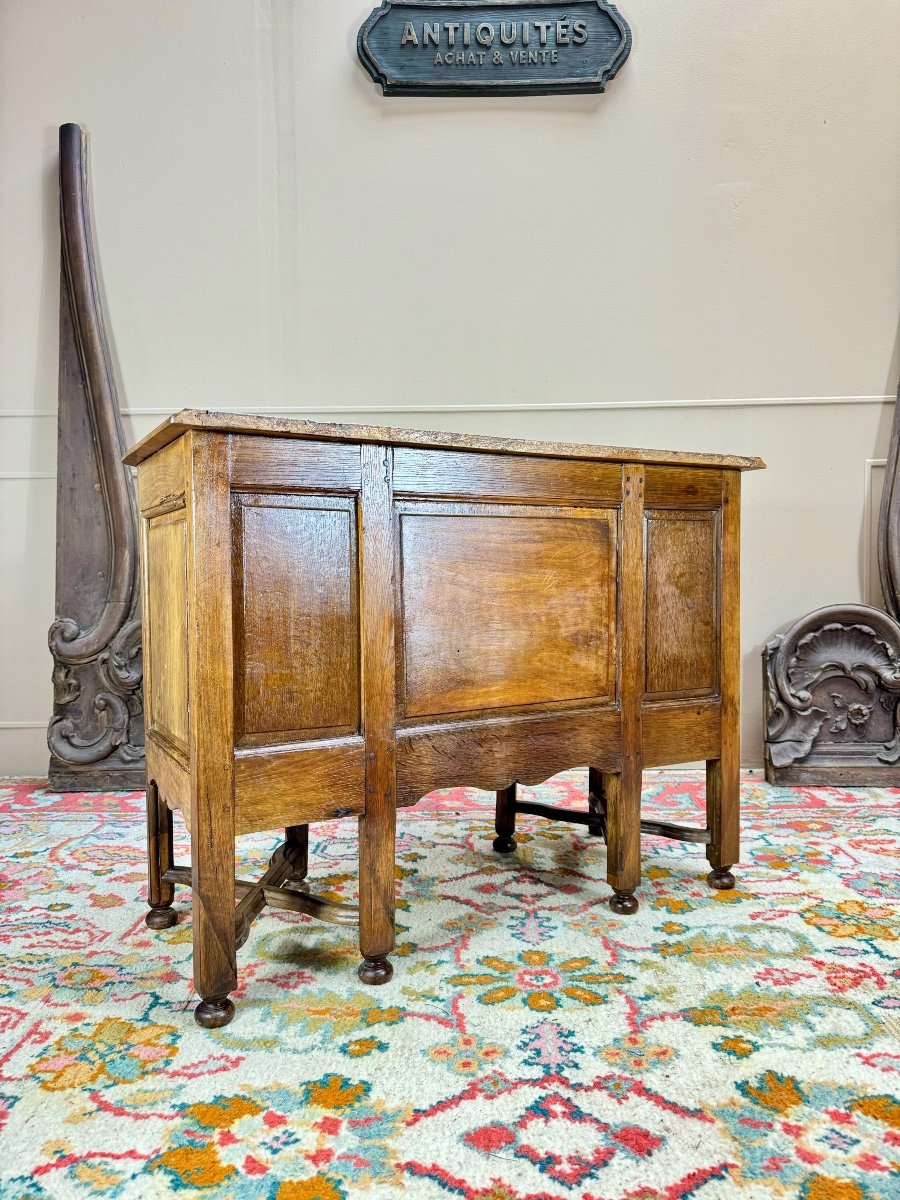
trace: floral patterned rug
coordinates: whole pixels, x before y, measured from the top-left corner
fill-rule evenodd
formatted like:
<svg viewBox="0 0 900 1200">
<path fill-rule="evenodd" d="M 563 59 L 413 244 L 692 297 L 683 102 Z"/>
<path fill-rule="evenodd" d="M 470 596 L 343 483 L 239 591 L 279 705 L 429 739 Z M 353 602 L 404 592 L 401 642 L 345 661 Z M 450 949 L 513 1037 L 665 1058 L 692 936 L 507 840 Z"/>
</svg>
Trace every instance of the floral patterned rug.
<svg viewBox="0 0 900 1200">
<path fill-rule="evenodd" d="M 605 847 L 581 828 L 521 817 L 520 850 L 507 858 L 492 853 L 491 796 L 461 789 L 436 794 L 400 816 L 397 852 L 399 933 L 394 979 L 379 989 L 359 984 L 354 932 L 271 910 L 259 918 L 241 952 L 236 1020 L 221 1031 L 202 1032 L 191 1017 L 189 896 L 178 888 L 179 925 L 155 935 L 146 929 L 142 796 L 50 795 L 33 782 L 1 782 L 0 1061 L 0 1196 L 7 1200 L 200 1197 L 218 1200 L 334 1200 L 347 1197 L 496 1200 L 769 1200 L 885 1200 L 900 1197 L 900 881 L 900 790 L 772 789 L 750 775 L 744 780 L 744 857 L 735 892 L 709 890 L 702 848 L 645 837 L 639 914 L 616 918 L 606 906 Z M 356 873 L 355 824 L 346 821 L 315 826 L 310 844 L 314 891 L 351 899 Z M 654 772 L 646 776 L 645 814 L 702 822 L 702 780 L 698 775 Z M 585 772 L 570 772 L 536 790 L 544 800 L 584 807 Z M 276 839 L 258 835 L 240 840 L 241 874 L 260 871 Z"/>
</svg>

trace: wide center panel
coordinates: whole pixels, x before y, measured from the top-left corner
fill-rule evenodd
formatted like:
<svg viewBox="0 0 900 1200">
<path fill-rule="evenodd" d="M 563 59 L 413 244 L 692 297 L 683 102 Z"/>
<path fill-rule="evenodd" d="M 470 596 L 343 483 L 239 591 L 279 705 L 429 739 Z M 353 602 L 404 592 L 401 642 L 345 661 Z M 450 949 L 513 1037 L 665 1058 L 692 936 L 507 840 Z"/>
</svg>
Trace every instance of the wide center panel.
<svg viewBox="0 0 900 1200">
<path fill-rule="evenodd" d="M 614 700 L 616 510 L 542 505 L 402 501 L 396 504 L 399 566 L 398 702 L 403 719 L 441 719 L 456 714 L 563 707 L 574 702 L 594 703 Z"/>
</svg>

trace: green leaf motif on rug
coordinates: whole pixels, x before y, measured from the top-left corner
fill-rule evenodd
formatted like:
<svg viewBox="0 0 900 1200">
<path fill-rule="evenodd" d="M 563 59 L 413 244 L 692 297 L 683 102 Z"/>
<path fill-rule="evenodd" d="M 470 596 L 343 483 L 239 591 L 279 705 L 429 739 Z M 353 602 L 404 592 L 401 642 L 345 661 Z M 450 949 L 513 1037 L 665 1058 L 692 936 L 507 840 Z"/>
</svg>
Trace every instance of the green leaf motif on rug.
<svg viewBox="0 0 900 1200">
<path fill-rule="evenodd" d="M 773 1030 L 786 1031 L 801 1025 L 812 1034 L 811 1043 L 824 1048 L 855 1047 L 864 1044 L 880 1031 L 879 1024 L 863 1004 L 841 997 L 806 996 L 767 988 L 746 987 L 734 992 L 724 988 L 708 993 L 706 1005 L 684 1009 L 683 1017 L 696 1026 L 721 1026 L 729 1030 L 740 1030 L 761 1035 Z"/>
</svg>

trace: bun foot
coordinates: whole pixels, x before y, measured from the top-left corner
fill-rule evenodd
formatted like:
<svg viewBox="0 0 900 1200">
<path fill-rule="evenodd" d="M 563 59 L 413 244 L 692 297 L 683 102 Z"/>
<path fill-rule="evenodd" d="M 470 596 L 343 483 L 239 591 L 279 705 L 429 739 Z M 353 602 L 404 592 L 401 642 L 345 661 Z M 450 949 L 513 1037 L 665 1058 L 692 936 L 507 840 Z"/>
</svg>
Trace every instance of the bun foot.
<svg viewBox="0 0 900 1200">
<path fill-rule="evenodd" d="M 358 976 L 362 982 L 372 985 L 380 985 L 389 981 L 393 974 L 393 967 L 389 960 L 384 957 L 373 956 L 365 958 L 358 968 Z"/>
<path fill-rule="evenodd" d="M 175 925 L 177 921 L 177 914 L 175 910 L 168 906 L 163 907 L 151 907 L 145 917 L 145 923 L 147 927 L 153 930 L 161 930 L 169 928 Z"/>
<path fill-rule="evenodd" d="M 608 902 L 611 910 L 618 915 L 630 915 L 635 913 L 639 907 L 639 903 L 631 892 L 615 892 Z"/>
<path fill-rule="evenodd" d="M 228 997 L 203 999 L 194 1010 L 194 1018 L 199 1026 L 209 1029 L 218 1028 L 229 1024 L 233 1018 L 235 1010 L 234 1005 Z"/>
<path fill-rule="evenodd" d="M 512 853 L 517 847 L 517 843 L 513 837 L 508 835 L 498 835 L 494 840 L 492 844 L 495 851 L 499 853 L 506 854 Z"/>
<path fill-rule="evenodd" d="M 718 890 L 728 890 L 734 888 L 735 884 L 735 879 L 729 868 L 724 868 L 720 867 L 710 871 L 707 877 L 707 881 L 710 886 Z"/>
</svg>

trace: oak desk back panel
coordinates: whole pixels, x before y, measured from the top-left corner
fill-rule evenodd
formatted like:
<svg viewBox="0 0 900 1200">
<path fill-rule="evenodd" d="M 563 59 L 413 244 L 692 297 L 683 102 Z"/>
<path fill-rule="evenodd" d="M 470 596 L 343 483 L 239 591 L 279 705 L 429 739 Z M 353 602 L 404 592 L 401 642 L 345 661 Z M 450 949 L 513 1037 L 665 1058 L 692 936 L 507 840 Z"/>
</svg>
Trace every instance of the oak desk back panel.
<svg viewBox="0 0 900 1200">
<path fill-rule="evenodd" d="M 142 534 L 148 777 L 170 807 L 181 809 L 191 830 L 195 923 L 216 931 L 231 920 L 234 835 L 351 815 L 361 817 L 360 916 L 362 950 L 371 966 L 393 948 L 393 812 L 439 787 L 469 785 L 503 793 L 518 783 L 535 784 L 568 767 L 587 766 L 604 781 L 610 883 L 624 898 L 639 882 L 640 768 L 697 759 L 710 761 L 710 863 L 723 870 L 737 860 L 739 471 L 761 465 L 758 460 L 533 443 L 183 412 L 135 446 Z M 227 937 L 223 961 L 198 970 L 200 994 L 220 1002 L 234 984 Z"/>
</svg>

